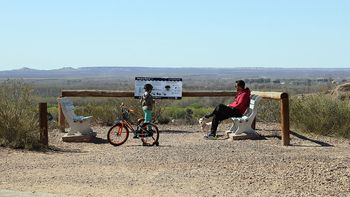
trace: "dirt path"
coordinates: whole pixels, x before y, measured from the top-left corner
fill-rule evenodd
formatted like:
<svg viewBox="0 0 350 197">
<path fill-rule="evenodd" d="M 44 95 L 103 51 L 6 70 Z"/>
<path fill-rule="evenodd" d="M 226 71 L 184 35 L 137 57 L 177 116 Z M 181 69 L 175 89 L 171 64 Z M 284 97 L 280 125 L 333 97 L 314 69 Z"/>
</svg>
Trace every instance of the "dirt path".
<svg viewBox="0 0 350 197">
<path fill-rule="evenodd" d="M 140 140 L 129 138 L 126 144 L 115 148 L 106 142 L 106 132 L 109 128 L 95 127 L 94 130 L 98 132 L 98 140 L 94 143 L 65 143 L 61 142 L 62 133 L 56 130 L 50 132 L 50 145 L 54 146 L 56 150 L 43 153 L 0 148 L 0 189 L 33 192 L 41 192 L 66 195 L 83 196 L 350 196 L 350 141 L 333 138 L 310 136 L 292 136 L 291 142 L 292 146 L 283 147 L 279 138 L 274 135 L 278 133 L 274 124 L 269 126 L 257 123 L 258 132 L 265 137 L 260 140 L 252 140 L 230 141 L 223 139 L 209 141 L 202 139 L 203 133 L 198 132 L 198 126 L 161 126 L 160 147 L 143 147 Z"/>
</svg>

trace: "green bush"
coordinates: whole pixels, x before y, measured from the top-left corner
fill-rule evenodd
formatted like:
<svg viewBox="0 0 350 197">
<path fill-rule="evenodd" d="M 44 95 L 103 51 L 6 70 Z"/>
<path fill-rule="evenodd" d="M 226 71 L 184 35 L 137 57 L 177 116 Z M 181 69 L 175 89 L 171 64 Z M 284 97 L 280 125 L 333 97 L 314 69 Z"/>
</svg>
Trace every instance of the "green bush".
<svg viewBox="0 0 350 197">
<path fill-rule="evenodd" d="M 34 102 L 34 98 L 32 94 L 32 89 L 26 84 L 22 81 L 18 80 L 6 80 L 0 84 L 0 145 L 15 148 L 33 148 L 39 145 L 39 128 L 37 108 L 36 102 Z"/>
<path fill-rule="evenodd" d="M 130 117 L 131 121 L 136 122 L 137 119 L 143 117 L 143 113 L 141 112 L 141 108 L 139 103 L 140 102 L 134 99 L 110 99 L 104 102 L 95 101 L 87 103 L 81 103 L 80 105 L 76 105 L 75 113 L 79 115 L 88 116 L 93 116 L 93 124 L 104 125 L 111 126 L 117 118 L 123 117 L 122 116 L 120 108 L 121 103 L 123 103 L 129 108 L 134 110 L 133 114 Z M 78 102 L 74 102 L 78 104 L 80 103 Z"/>
<path fill-rule="evenodd" d="M 170 117 L 164 116 L 165 115 L 161 115 L 157 117 L 159 118 L 157 119 L 159 124 L 166 124 L 170 123 L 171 120 Z"/>
<path fill-rule="evenodd" d="M 111 99 L 107 101 L 101 102 L 92 102 L 84 103 L 81 99 L 73 101 L 76 107 L 75 112 L 76 114 L 86 116 L 93 116 L 93 123 L 100 125 L 105 125 L 109 126 L 113 124 L 116 119 L 121 116 L 120 108 L 119 107 L 122 102 L 127 106 L 132 109 L 134 109 L 134 113 L 130 117 L 132 122 L 136 122 L 137 119 L 143 117 L 143 113 L 140 105 L 138 100 L 132 99 L 125 100 L 117 99 Z M 158 103 L 153 112 L 157 119 L 157 123 L 162 124 L 167 124 L 173 119 L 182 119 L 187 124 L 191 124 L 196 123 L 198 118 L 203 116 L 214 110 L 210 107 L 202 107 L 197 104 L 193 104 L 188 107 L 172 106 L 165 107 Z M 56 111 L 53 109 L 49 108 L 52 112 L 54 116 Z"/>
<path fill-rule="evenodd" d="M 191 105 L 187 107 L 173 106 L 163 107 L 162 112 L 162 116 L 164 117 L 168 117 L 169 120 L 174 119 L 184 120 L 183 121 L 183 123 L 188 124 L 196 124 L 198 119 L 209 113 L 213 110 L 211 107 L 203 107 L 197 104 L 191 104 Z"/>
<path fill-rule="evenodd" d="M 281 118 L 280 108 L 280 104 L 279 100 L 263 99 L 262 99 L 258 105 L 257 121 L 262 122 L 268 123 L 275 122 L 280 122 Z"/>
<path fill-rule="evenodd" d="M 114 115 L 116 113 L 115 109 L 116 110 L 112 105 L 108 103 L 106 104 L 100 104 L 96 105 L 95 103 L 90 103 L 84 106 L 79 106 L 76 111 L 77 114 L 81 114 L 86 116 L 89 115 L 93 116 L 93 122 L 98 124 L 105 125 L 112 125 L 113 122 L 115 118 Z"/>
<path fill-rule="evenodd" d="M 54 129 L 58 128 L 57 119 L 58 121 L 58 109 L 57 104 L 52 104 L 48 103 L 47 111 L 51 114 L 53 119 L 48 121 L 48 128 L 50 129 Z"/>
<path fill-rule="evenodd" d="M 316 94 L 318 95 L 313 95 L 301 97 L 293 97 L 290 102 L 290 112 L 291 126 L 301 130 L 305 132 L 317 133 L 318 134 L 330 136 L 340 136 L 350 138 L 350 105 L 349 101 L 343 101 L 335 99 L 328 95 L 320 94 Z"/>
</svg>

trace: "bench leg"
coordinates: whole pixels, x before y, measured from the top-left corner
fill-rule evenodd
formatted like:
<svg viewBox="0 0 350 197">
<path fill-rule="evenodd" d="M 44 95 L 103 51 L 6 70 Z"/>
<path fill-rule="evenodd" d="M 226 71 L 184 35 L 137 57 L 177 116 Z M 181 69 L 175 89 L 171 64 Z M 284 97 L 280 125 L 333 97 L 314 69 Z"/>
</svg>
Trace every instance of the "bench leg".
<svg viewBox="0 0 350 197">
<path fill-rule="evenodd" d="M 233 121 L 231 126 L 229 130 L 225 131 L 226 136 L 229 136 L 229 134 L 233 133 L 237 130 L 237 126 L 233 120 L 231 119 Z"/>
</svg>

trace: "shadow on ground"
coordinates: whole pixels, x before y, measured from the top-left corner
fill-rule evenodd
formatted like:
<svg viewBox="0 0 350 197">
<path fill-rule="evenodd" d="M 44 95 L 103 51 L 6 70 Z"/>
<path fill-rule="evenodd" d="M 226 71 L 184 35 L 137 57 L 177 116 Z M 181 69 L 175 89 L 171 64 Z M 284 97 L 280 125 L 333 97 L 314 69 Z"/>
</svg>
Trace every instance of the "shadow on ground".
<svg viewBox="0 0 350 197">
<path fill-rule="evenodd" d="M 79 149 L 75 149 L 61 148 L 54 146 L 50 145 L 46 148 L 43 149 L 37 150 L 42 152 L 45 153 L 85 153 L 88 151 L 82 151 Z"/>
<path fill-rule="evenodd" d="M 259 131 L 268 131 L 269 133 L 273 132 L 275 134 L 261 134 L 258 132 L 257 132 L 259 136 L 254 140 L 267 140 L 269 138 L 279 138 L 277 139 L 281 140 L 281 135 L 280 137 L 277 133 L 278 131 L 273 129 L 267 130 L 269 129 L 263 129 L 265 130 L 260 129 L 256 129 L 257 131 L 261 130 Z"/>
<path fill-rule="evenodd" d="M 97 144 L 106 144 L 109 142 L 107 140 L 102 138 L 96 137 L 92 140 L 92 143 Z"/>
<path fill-rule="evenodd" d="M 300 134 L 293 131 L 290 131 L 290 135 L 292 135 L 300 139 L 307 141 L 309 141 L 323 147 L 331 147 L 334 146 L 328 143 L 317 140 L 315 140 Z M 278 134 L 280 131 L 273 129 L 267 130 L 269 129 L 264 129 L 264 131 L 272 132 L 275 134 L 263 134 L 265 135 L 258 134 L 260 135 L 264 138 L 279 138 L 277 139 L 282 140 L 282 137 L 279 135 Z M 296 145 L 290 144 L 293 146 L 304 146 L 302 145 Z M 259 130 L 258 128 L 257 130 Z"/>
<path fill-rule="evenodd" d="M 176 134 L 191 133 L 195 133 L 193 131 L 189 131 L 177 130 L 172 130 L 166 129 L 164 130 L 159 130 L 159 131 L 162 135 L 163 133 L 166 134 Z"/>
<path fill-rule="evenodd" d="M 292 131 L 290 131 L 290 134 L 294 136 L 299 138 L 300 139 L 309 141 L 317 144 L 324 147 L 332 147 L 334 146 L 328 143 L 317 140 L 312 139 L 297 133 Z"/>
</svg>

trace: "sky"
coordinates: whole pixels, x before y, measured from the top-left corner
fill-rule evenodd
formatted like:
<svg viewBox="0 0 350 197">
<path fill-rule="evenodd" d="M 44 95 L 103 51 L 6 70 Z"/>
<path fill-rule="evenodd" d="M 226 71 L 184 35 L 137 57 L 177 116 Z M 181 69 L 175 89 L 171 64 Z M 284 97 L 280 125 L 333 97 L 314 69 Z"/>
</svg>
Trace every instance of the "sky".
<svg viewBox="0 0 350 197">
<path fill-rule="evenodd" d="M 37 69 L 55 69 L 65 67 L 106 66 L 143 66 L 166 67 L 275 67 L 298 68 L 350 68 L 350 1 L 346 0 L 97 0 L 0 0 L 0 70 L 8 70 L 26 67 Z"/>
</svg>

